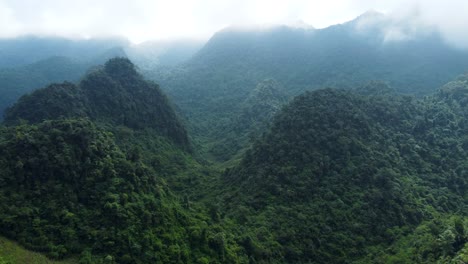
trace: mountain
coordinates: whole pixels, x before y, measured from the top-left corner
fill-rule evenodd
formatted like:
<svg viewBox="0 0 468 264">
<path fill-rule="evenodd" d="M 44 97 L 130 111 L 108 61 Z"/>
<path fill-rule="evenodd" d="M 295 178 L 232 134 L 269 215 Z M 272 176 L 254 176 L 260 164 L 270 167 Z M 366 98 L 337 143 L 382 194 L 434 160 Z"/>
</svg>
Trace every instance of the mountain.
<svg viewBox="0 0 468 264">
<path fill-rule="evenodd" d="M 164 181 L 164 176 L 158 169 L 165 164 L 153 168 L 143 163 L 143 159 L 117 145 L 113 133 L 98 127 L 88 120 L 82 119 L 44 121 L 36 125 L 22 125 L 0 129 L 0 168 L 1 172 L 0 191 L 0 234 L 13 239 L 29 249 L 46 253 L 50 258 L 57 259 L 78 255 L 81 263 L 169 263 L 173 262 L 194 263 L 200 258 L 217 258 L 217 252 L 224 249 L 224 245 L 218 246 L 214 232 L 208 230 L 207 223 L 198 218 L 183 207 Z M 159 155 L 168 150 L 159 146 Z M 184 157 L 179 153 L 175 152 L 179 158 Z"/>
<path fill-rule="evenodd" d="M 128 41 L 118 38 L 96 39 L 91 39 L 75 40 L 57 37 L 22 36 L 17 38 L 0 39 L 0 68 L 14 68 L 28 65 L 53 57 L 65 57 L 83 62 L 89 61 L 108 51 L 117 47 L 122 47 L 128 45 Z"/>
<path fill-rule="evenodd" d="M 323 29 L 281 26 L 262 30 L 227 29 L 218 33 L 201 49 L 187 43 L 165 46 L 160 43 L 109 45 L 97 42 L 98 50 L 84 56 L 95 40 L 78 44 L 55 39 L 49 45 L 33 38 L 18 46 L 0 41 L 0 55 L 11 68 L 0 68 L 5 83 L 8 108 L 0 128 L 0 240 L 14 241 L 32 255 L 36 252 L 51 259 L 83 263 L 424 263 L 468 263 L 468 75 L 455 76 L 465 70 L 467 52 L 449 47 L 434 30 L 419 31 L 403 20 L 396 22 L 377 12 L 368 12 L 350 22 Z M 0 252 L 0 263 L 18 260 L 14 255 Z M 36 55 L 18 52 L 37 42 Z M 114 54 L 120 55 L 99 66 L 94 64 Z M 161 80 L 161 87 L 143 76 Z M 141 59 L 136 65 L 125 56 Z M 13 105 L 12 100 L 27 91 Z"/>
<path fill-rule="evenodd" d="M 399 94 L 382 82 L 370 82 L 352 89 L 322 89 L 304 93 L 289 101 L 287 86 L 273 79 L 262 79 L 243 99 L 229 121 L 216 125 L 210 137 L 218 139 L 211 150 L 219 150 L 219 159 L 214 165 L 198 157 L 200 142 L 191 143 L 187 132 L 169 100 L 155 83 L 145 80 L 131 61 L 125 58 L 114 58 L 88 72 L 77 85 L 69 82 L 52 84 L 22 97 L 7 111 L 4 122 L 0 127 L 0 235 L 17 242 L 28 249 L 41 252 L 54 259 L 76 257 L 81 263 L 463 263 L 468 257 L 467 159 L 468 155 L 468 77 L 463 75 L 446 84 L 434 94 L 421 98 Z M 225 150 L 213 147 L 228 145 L 231 139 L 237 141 Z"/>
<path fill-rule="evenodd" d="M 160 74 L 166 72 L 171 68 L 191 57 L 200 47 L 202 43 L 198 41 L 186 40 L 159 42 L 148 42 L 135 45 L 123 39 L 116 38 L 72 40 L 63 38 L 27 36 L 11 39 L 0 39 L 0 95 L 0 119 L 3 118 L 3 111 L 14 103 L 20 96 L 51 83 L 67 81 L 76 83 L 89 69 L 102 64 L 111 58 L 118 57 L 129 57 L 137 64 L 140 71 L 146 74 L 154 71 Z"/>
<path fill-rule="evenodd" d="M 202 137 L 209 133 L 210 123 L 214 120 L 219 123 L 229 122 L 231 113 L 239 111 L 243 102 L 260 81 L 270 78 L 280 81 L 287 96 L 295 96 L 305 91 L 328 87 L 350 89 L 374 80 L 383 81 L 398 92 L 420 96 L 430 94 L 442 85 L 468 69 L 468 52 L 454 48 L 446 43 L 435 29 L 411 30 L 411 21 L 395 21 L 378 13 L 368 12 L 352 21 L 323 29 L 299 28 L 280 26 L 263 29 L 246 29 L 228 28 L 215 34 L 193 57 L 169 73 L 165 72 L 159 76 L 149 76 L 162 84 L 186 117 L 193 122 L 194 135 Z"/>
<path fill-rule="evenodd" d="M 466 178 L 468 154 L 465 117 L 467 113 L 465 92 L 468 88 L 465 76 L 447 85 L 433 97 L 417 100 L 411 97 L 389 94 L 386 88 L 380 95 L 373 86 L 366 96 L 356 92 L 332 89 L 319 90 L 298 96 L 276 116 L 268 132 L 263 135 L 244 156 L 240 164 L 226 171 L 222 182 L 223 210 L 226 218 L 234 219 L 240 228 L 234 230 L 250 258 L 260 263 L 400 263 L 433 263 L 451 259 L 467 247 L 468 237 L 464 229 L 467 223 L 467 186 Z M 427 240 L 416 242 L 424 236 Z"/>
<path fill-rule="evenodd" d="M 10 106 L 21 96 L 34 90 L 54 82 L 64 82 L 62 81 L 76 82 L 85 74 L 87 70 L 95 66 L 103 63 L 112 57 L 126 56 L 121 49 L 115 48 L 106 51 L 91 58 L 87 61 L 79 60 L 61 56 L 55 56 L 40 60 L 28 65 L 0 69 L 0 94 L 2 95 L 0 99 L 0 117 L 3 118 L 3 114 L 5 109 Z"/>
<path fill-rule="evenodd" d="M 46 253 L 50 258 L 57 259 L 77 255 L 82 263 L 233 263 L 236 256 L 230 239 L 225 239 L 218 223 L 213 223 L 210 217 L 196 204 L 192 204 L 186 194 L 181 201 L 176 189 L 176 179 L 182 184 L 188 174 L 192 186 L 202 178 L 193 179 L 194 175 L 202 174 L 198 170 L 199 164 L 191 154 L 191 148 L 184 126 L 178 119 L 170 103 L 155 83 L 145 81 L 128 59 L 116 58 L 108 61 L 105 65 L 90 72 L 77 84 L 68 83 L 54 84 L 24 96 L 6 113 L 5 126 L 0 126 L 0 234 L 14 240 L 29 249 Z"/>
<path fill-rule="evenodd" d="M 18 102 L 6 111 L 5 120 L 6 124 L 16 124 L 20 119 L 33 123 L 39 123 L 45 120 L 53 120 L 65 118 L 77 118 L 86 117 L 93 120 L 117 126 L 122 125 L 134 129 L 140 129 L 151 128 L 157 130 L 159 134 L 170 138 L 176 143 L 188 149 L 189 147 L 188 137 L 184 127 L 178 120 L 176 115 L 167 99 L 156 84 L 146 81 L 136 70 L 134 64 L 127 59 L 121 58 L 108 60 L 102 69 L 97 69 L 89 73 L 76 85 L 71 83 L 53 84 L 44 89 L 37 90 L 20 98 Z"/>
</svg>

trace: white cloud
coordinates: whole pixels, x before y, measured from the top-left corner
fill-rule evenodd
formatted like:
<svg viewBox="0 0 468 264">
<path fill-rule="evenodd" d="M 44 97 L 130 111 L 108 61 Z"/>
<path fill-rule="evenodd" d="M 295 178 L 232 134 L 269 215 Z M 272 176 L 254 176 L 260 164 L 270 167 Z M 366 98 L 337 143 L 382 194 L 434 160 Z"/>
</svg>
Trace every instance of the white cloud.
<svg viewBox="0 0 468 264">
<path fill-rule="evenodd" d="M 0 33 L 0 37 L 13 37 L 17 35 L 17 34 L 21 29 L 19 24 L 16 20 L 12 9 L 0 2 L 0 26 L 1 24 Z"/>
<path fill-rule="evenodd" d="M 411 18 L 415 24 L 411 27 L 404 30 L 398 27 L 389 29 L 389 38 L 401 38 L 424 26 L 433 26 L 441 30 L 448 41 L 459 46 L 468 46 L 468 37 L 464 30 L 468 27 L 466 16 L 468 1 L 464 0 L 333 0 L 326 1 L 310 0 L 153 0 L 82 0 L 78 1 L 54 0 L 0 0 L 0 38 L 26 34 L 55 35 L 70 37 L 86 37 L 123 35 L 136 42 L 152 39 L 163 39 L 187 37 L 192 38 L 208 38 L 212 33 L 230 25 L 275 24 L 292 24 L 302 21 L 317 28 L 321 28 L 350 20 L 370 9 L 385 12 L 398 21 L 399 17 Z M 412 10 L 419 10 L 418 15 L 407 16 Z"/>
</svg>

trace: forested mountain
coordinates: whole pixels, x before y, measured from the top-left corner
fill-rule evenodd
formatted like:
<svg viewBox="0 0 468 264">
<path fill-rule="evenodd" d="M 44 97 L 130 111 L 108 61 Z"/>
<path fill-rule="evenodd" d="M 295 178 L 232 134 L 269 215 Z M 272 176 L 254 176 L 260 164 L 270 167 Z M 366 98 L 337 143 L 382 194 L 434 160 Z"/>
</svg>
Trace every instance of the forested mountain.
<svg viewBox="0 0 468 264">
<path fill-rule="evenodd" d="M 125 144 L 119 146 L 113 133 L 99 128 L 87 119 L 68 119 L 67 120 L 45 121 L 35 125 L 22 125 L 0 129 L 0 168 L 1 172 L 0 191 L 0 233 L 15 240 L 30 249 L 45 253 L 53 259 L 77 255 L 81 263 L 205 263 L 207 259 L 231 260 L 232 256 L 221 256 L 227 247 L 219 242 L 221 238 L 216 230 L 208 229 L 209 217 L 186 210 L 164 181 L 165 173 L 162 167 L 170 165 L 170 171 L 178 171 L 176 163 L 165 164 L 163 159 L 153 159 L 154 166 L 144 162 L 144 158 L 132 151 L 125 151 Z M 157 150 L 150 153 L 151 157 L 163 156 L 168 152 L 178 157 L 180 165 L 185 162 L 182 151 L 159 144 Z M 133 149 L 143 142 L 133 135 Z M 153 133 L 151 141 L 158 140 Z M 145 144 L 155 144 L 148 140 Z"/>
<path fill-rule="evenodd" d="M 0 39 L 0 68 L 12 68 L 29 65 L 52 57 L 65 57 L 83 62 L 89 61 L 112 49 L 129 45 L 127 40 L 116 38 L 93 39 L 73 40 L 57 37 L 47 37 L 26 36 L 10 39 Z"/>
<path fill-rule="evenodd" d="M 103 67 L 90 72 L 76 85 L 67 82 L 60 84 L 52 84 L 46 88 L 37 90 L 20 98 L 18 102 L 6 111 L 5 120 L 6 124 L 14 124 L 24 120 L 30 123 L 39 123 L 46 120 L 87 117 L 92 120 L 116 126 L 122 125 L 134 129 L 143 129 L 150 128 L 155 129 L 158 133 L 171 139 L 176 143 L 185 148 L 189 148 L 188 138 L 185 129 L 178 119 L 168 100 L 156 84 L 146 81 L 136 70 L 132 62 L 123 58 L 110 59 Z"/>
<path fill-rule="evenodd" d="M 273 79 L 262 79 L 243 99 L 229 121 L 221 124 L 209 136 L 218 140 L 210 151 L 194 149 L 170 102 L 156 84 L 144 80 L 129 59 L 115 58 L 88 72 L 77 85 L 68 82 L 51 85 L 24 96 L 8 111 L 0 131 L 0 233 L 28 248 L 58 259 L 74 256 L 83 263 L 462 263 L 468 260 L 467 207 L 468 133 L 468 76 L 460 76 L 433 94 L 422 98 L 399 94 L 382 82 L 373 82 L 351 89 L 322 89 L 297 96 L 290 103 L 286 86 Z M 241 161 L 211 164 L 200 159 L 199 154 L 215 155 L 223 162 L 235 156 Z M 252 148 L 245 148 L 252 132 Z"/>
<path fill-rule="evenodd" d="M 183 203 L 174 195 L 166 181 L 198 164 L 189 154 L 190 148 L 186 132 L 167 99 L 155 84 L 146 81 L 136 72 L 135 67 L 128 59 L 119 58 L 110 60 L 102 67 L 87 74 L 78 85 L 68 83 L 54 84 L 24 96 L 7 112 L 6 127 L 0 127 L 0 234 L 16 240 L 27 248 L 46 253 L 49 257 L 56 258 L 79 255 L 80 263 L 206 263 L 209 259 L 232 262 L 233 256 L 227 254 L 226 245 L 219 231 L 208 229 L 209 216 L 188 210 L 190 206 L 188 199 Z"/>
<path fill-rule="evenodd" d="M 390 37 L 388 31 L 396 26 L 382 14 L 367 13 L 349 22 L 321 29 L 280 26 L 259 30 L 247 30 L 228 28 L 215 34 L 202 49 L 175 74 L 170 87 L 174 96 L 184 98 L 178 91 L 197 93 L 201 100 L 206 94 L 215 97 L 222 93 L 240 92 L 244 94 L 255 87 L 256 83 L 266 78 L 274 78 L 283 82 L 291 93 L 296 94 L 308 89 L 327 87 L 350 88 L 371 80 L 383 80 L 400 92 L 416 94 L 429 94 L 448 81 L 467 70 L 466 59 L 468 55 L 466 51 L 456 49 L 446 43 L 435 29 L 424 34 L 409 33 L 406 40 L 398 40 Z M 194 82 L 195 87 L 190 91 L 183 85 L 189 82 Z M 395 30 L 405 30 L 406 25 L 402 22 Z"/>
<path fill-rule="evenodd" d="M 412 32 L 411 21 L 399 21 L 397 25 L 389 18 L 374 12 L 369 12 L 350 22 L 321 29 L 280 26 L 267 29 L 244 29 L 228 28 L 215 34 L 202 49 L 189 60 L 169 73 L 148 75 L 162 84 L 188 119 L 193 121 L 195 136 L 204 136 L 212 132 L 213 123 L 229 122 L 231 113 L 239 111 L 243 103 L 257 84 L 265 79 L 272 78 L 278 80 L 285 88 L 284 93 L 288 96 L 295 96 L 305 91 L 326 87 L 331 87 L 348 89 L 360 86 L 372 80 L 381 80 L 399 92 L 418 96 L 430 94 L 443 84 L 468 70 L 468 52 L 454 48 L 446 43 L 435 29 L 424 30 L 425 33 Z M 400 32 L 402 36 L 399 40 L 391 32 Z"/>
<path fill-rule="evenodd" d="M 0 98 L 0 119 L 3 118 L 3 114 L 5 109 L 10 106 L 20 97 L 25 94 L 54 82 L 61 82 L 65 81 L 72 82 L 76 82 L 85 74 L 87 70 L 94 66 L 102 64 L 109 59 L 115 57 L 126 56 L 120 48 L 111 49 L 99 54 L 87 61 L 79 60 L 61 56 L 55 56 L 40 60 L 31 64 L 22 66 L 0 69 L 0 92 L 2 96 Z"/>
<path fill-rule="evenodd" d="M 466 94 L 468 87 L 465 76 L 448 84 L 434 96 L 419 101 L 409 97 L 388 94 L 388 89 L 381 95 L 374 87 L 364 96 L 354 92 L 329 89 L 306 93 L 296 98 L 276 116 L 269 132 L 256 142 L 240 164 L 224 174 L 224 211 L 227 217 L 232 217 L 240 227 L 237 231 L 249 257 L 261 263 L 347 263 L 356 261 L 366 263 L 449 263 L 450 259 L 467 260 L 468 237 L 465 228 L 467 224 L 467 157 Z"/>
<path fill-rule="evenodd" d="M 168 71 L 172 67 L 190 58 L 200 47 L 202 43 L 198 41 L 185 40 L 156 43 L 149 42 L 135 45 L 126 40 L 117 38 L 99 39 L 73 40 L 62 38 L 28 36 L 11 39 L 0 39 L 0 95 L 0 119 L 3 118 L 3 112 L 5 108 L 12 105 L 20 96 L 52 83 L 65 81 L 76 82 L 91 68 L 102 64 L 110 58 L 119 57 L 129 57 L 136 63 L 142 72 L 157 72 L 161 74 Z"/>
<path fill-rule="evenodd" d="M 0 41 L 0 114 L 7 105 L 0 128 L 0 264 L 5 264 L 1 241 L 15 241 L 21 246 L 56 260 L 84 263 L 393 263 L 468 263 L 468 74 L 460 75 L 468 69 L 468 53 L 446 44 L 436 29 L 417 30 L 407 21 L 395 21 L 377 12 L 368 12 L 352 21 L 322 29 L 277 26 L 266 29 L 246 29 L 228 28 L 215 34 L 202 48 L 199 42 L 151 42 L 135 45 L 121 39 L 75 40 L 29 37 Z"/>
</svg>

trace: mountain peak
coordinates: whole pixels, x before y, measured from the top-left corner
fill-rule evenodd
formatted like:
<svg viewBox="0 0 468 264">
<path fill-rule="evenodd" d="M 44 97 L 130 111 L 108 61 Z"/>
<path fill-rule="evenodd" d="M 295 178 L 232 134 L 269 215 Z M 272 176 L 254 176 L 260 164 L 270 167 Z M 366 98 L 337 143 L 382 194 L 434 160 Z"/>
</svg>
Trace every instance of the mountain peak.
<svg viewBox="0 0 468 264">
<path fill-rule="evenodd" d="M 368 10 L 359 16 L 358 17 L 358 18 L 371 17 L 380 17 L 385 16 L 385 14 L 374 9 L 369 9 L 371 10 Z"/>
<path fill-rule="evenodd" d="M 34 123 L 39 123 L 45 120 L 53 120 L 67 118 L 87 117 L 94 121 L 118 126 L 122 125 L 135 130 L 154 129 L 162 136 L 166 137 L 185 149 L 189 150 L 189 143 L 186 131 L 167 98 L 155 83 L 145 81 L 137 71 L 134 64 L 128 58 L 114 58 L 105 63 L 104 67 L 87 75 L 76 85 L 68 83 L 58 84 L 53 84 L 44 89 L 39 89 L 28 95 L 23 96 L 17 103 L 7 110 L 4 121 L 12 125 L 17 124 L 19 120 L 25 120 Z"/>
<path fill-rule="evenodd" d="M 355 25 L 358 27 L 364 27 L 372 25 L 380 24 L 380 22 L 386 18 L 385 14 L 377 11 L 373 9 L 372 9 L 365 12 L 357 17 L 353 20 L 352 20 L 347 23 Z"/>
<path fill-rule="evenodd" d="M 138 74 L 136 70 L 135 66 L 128 58 L 120 57 L 116 57 L 118 58 L 113 58 L 109 60 L 105 63 L 104 68 L 106 73 L 113 77 L 133 76 L 137 76 Z"/>
</svg>

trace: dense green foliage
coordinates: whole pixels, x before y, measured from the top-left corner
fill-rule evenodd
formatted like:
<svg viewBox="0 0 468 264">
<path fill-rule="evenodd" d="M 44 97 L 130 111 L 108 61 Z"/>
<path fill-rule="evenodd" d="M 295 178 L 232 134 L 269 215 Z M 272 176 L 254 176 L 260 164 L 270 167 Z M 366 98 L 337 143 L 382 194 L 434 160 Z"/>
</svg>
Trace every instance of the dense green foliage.
<svg viewBox="0 0 468 264">
<path fill-rule="evenodd" d="M 233 262 L 238 258 L 236 245 L 223 235 L 219 222 L 215 222 L 203 208 L 191 204 L 189 196 L 183 196 L 185 181 L 195 183 L 201 180 L 192 178 L 196 173 L 201 177 L 205 170 L 191 157 L 187 135 L 166 98 L 155 84 L 145 81 L 136 73 L 134 65 L 127 59 L 118 58 L 108 61 L 103 67 L 90 73 L 77 85 L 69 83 L 55 84 L 22 97 L 6 114 L 7 127 L 0 128 L 0 219 L 0 233 L 35 251 L 45 252 L 49 257 L 60 258 L 72 255 L 78 256 L 81 263 L 209 263 Z M 180 193 L 181 199 L 172 192 L 171 188 Z"/>
<path fill-rule="evenodd" d="M 220 245 L 216 244 L 216 233 L 207 230 L 207 223 L 198 219 L 195 213 L 189 215 L 179 204 L 155 168 L 148 167 L 136 156 L 124 152 L 117 146 L 111 133 L 99 129 L 88 120 L 46 121 L 37 125 L 21 125 L 9 128 L 3 128 L 0 133 L 0 166 L 2 173 L 0 185 L 0 232 L 31 249 L 47 252 L 50 257 L 59 258 L 73 254 L 81 254 L 80 263 L 106 263 L 115 261 L 119 263 L 198 263 L 198 258 L 217 257 L 228 260 L 230 256 L 218 257 L 224 249 L 224 244 Z"/>
<path fill-rule="evenodd" d="M 225 195 L 227 216 L 235 218 L 241 227 L 239 234 L 245 237 L 244 245 L 250 247 L 249 256 L 260 262 L 285 262 L 342 263 L 355 260 L 373 251 L 373 246 L 385 247 L 413 230 L 418 224 L 439 214 L 458 214 L 466 218 L 466 201 L 468 162 L 465 116 L 468 112 L 461 109 L 467 97 L 459 96 L 468 90 L 463 78 L 455 83 L 449 84 L 437 95 L 421 101 L 412 98 L 392 95 L 381 95 L 370 92 L 365 96 L 343 91 L 327 89 L 305 94 L 298 97 L 277 116 L 269 132 L 257 142 L 244 158 L 240 165 L 226 172 L 225 183 L 230 191 Z M 460 237 L 449 251 L 438 251 L 434 247 L 432 255 L 413 256 L 409 254 L 400 257 L 407 262 L 431 262 L 443 257 L 451 256 L 460 250 L 468 239 L 462 231 Z"/>
<path fill-rule="evenodd" d="M 50 57 L 27 65 L 7 68 L 0 68 L 0 92 L 2 95 L 0 98 L 0 119 L 3 118 L 3 113 L 6 108 L 10 106 L 21 96 L 34 90 L 45 86 L 51 83 L 64 81 L 75 82 L 81 78 L 90 67 L 103 63 L 110 58 L 123 55 L 122 50 L 110 50 L 91 59 L 86 61 L 59 56 Z"/>
<path fill-rule="evenodd" d="M 66 58 L 55 57 L 26 66 L 14 68 L 0 69 L 0 91 L 2 95 L 0 99 L 0 113 L 3 118 L 3 112 L 7 107 L 11 105 L 21 96 L 33 90 L 44 86 L 50 83 L 68 80 L 69 81 L 75 81 L 85 73 L 86 69 L 85 65 L 74 62 Z"/>
<path fill-rule="evenodd" d="M 146 81 L 136 72 L 135 67 L 128 59 L 110 59 L 102 69 L 97 69 L 87 74 L 81 81 L 78 86 L 70 83 L 53 84 L 46 88 L 35 91 L 28 95 L 23 96 L 16 104 L 6 111 L 5 120 L 6 124 L 14 124 L 24 120 L 33 123 L 37 123 L 45 120 L 76 117 L 88 117 L 96 121 L 113 125 L 121 125 L 136 129 L 155 129 L 159 134 L 170 138 L 176 143 L 189 150 L 188 138 L 185 129 L 178 119 L 166 97 L 156 84 Z"/>
<path fill-rule="evenodd" d="M 69 258 L 65 260 L 52 260 L 40 253 L 25 249 L 25 248 L 18 244 L 18 243 L 0 236 L 0 264 L 15 264 L 19 263 L 42 264 L 78 264 L 78 259 L 73 258 Z"/>
<path fill-rule="evenodd" d="M 74 40 L 56 37 L 42 37 L 28 36 L 9 39 L 0 39 L 0 95 L 0 120 L 3 116 L 3 111 L 10 106 L 21 96 L 51 83 L 67 81 L 76 82 L 83 76 L 88 69 L 101 64 L 113 57 L 129 57 L 136 63 L 143 72 L 155 71 L 164 72 L 169 68 L 191 57 L 200 47 L 203 43 L 191 41 L 182 41 L 152 42 L 135 45 L 123 39 L 109 38 Z"/>
<path fill-rule="evenodd" d="M 262 79 L 255 83 L 255 88 L 240 88 L 223 98 L 221 93 L 197 102 L 200 111 L 187 116 L 191 122 L 206 120 L 193 127 L 198 139 L 194 146 L 203 148 L 194 150 L 184 127 L 169 101 L 156 84 L 144 80 L 129 59 L 117 58 L 88 72 L 78 84 L 69 83 L 53 84 L 22 97 L 6 113 L 4 126 L 0 126 L 0 234 L 14 240 L 31 250 L 42 252 L 54 259 L 73 257 L 84 263 L 464 263 L 468 257 L 468 177 L 468 76 L 462 76 L 447 84 L 434 94 L 421 99 L 397 94 L 383 82 L 372 82 L 354 89 L 324 89 L 305 93 L 288 102 L 292 87 L 271 79 Z M 216 113 L 206 114 L 206 109 L 215 109 L 237 92 L 236 99 Z M 214 165 L 203 160 L 202 156 L 218 161 Z M 208 101 L 214 105 L 202 105 Z"/>
</svg>

